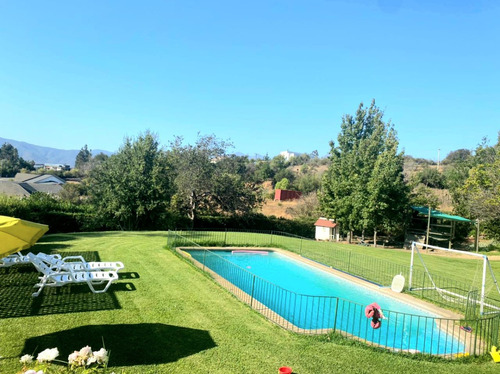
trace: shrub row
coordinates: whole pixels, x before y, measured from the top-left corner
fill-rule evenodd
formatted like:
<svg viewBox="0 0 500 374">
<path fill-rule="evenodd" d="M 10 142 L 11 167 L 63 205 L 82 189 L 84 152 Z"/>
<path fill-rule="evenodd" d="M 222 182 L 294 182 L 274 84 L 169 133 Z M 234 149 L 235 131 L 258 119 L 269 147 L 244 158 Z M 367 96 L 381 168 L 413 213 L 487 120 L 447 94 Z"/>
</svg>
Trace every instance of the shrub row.
<svg viewBox="0 0 500 374">
<path fill-rule="evenodd" d="M 0 197 L 0 214 L 49 225 L 51 233 L 69 232 L 119 230 L 119 224 L 111 219 L 99 216 L 91 205 L 78 205 L 56 200 L 45 194 L 35 195 L 23 199 Z M 194 229 L 238 229 L 282 231 L 300 236 L 312 238 L 314 234 L 313 221 L 295 221 L 282 218 L 268 217 L 261 214 L 252 214 L 240 216 L 203 216 L 196 219 L 194 223 L 186 217 L 170 212 L 166 212 L 158 219 L 143 222 L 139 228 L 143 230 Z"/>
<path fill-rule="evenodd" d="M 203 216 L 196 220 L 194 224 L 194 228 L 199 229 L 239 229 L 280 231 L 308 238 L 314 238 L 314 220 L 304 221 L 306 220 L 291 220 L 283 218 L 278 218 L 274 216 L 267 216 L 260 214 L 247 214 L 249 215 L 237 216 Z"/>
</svg>

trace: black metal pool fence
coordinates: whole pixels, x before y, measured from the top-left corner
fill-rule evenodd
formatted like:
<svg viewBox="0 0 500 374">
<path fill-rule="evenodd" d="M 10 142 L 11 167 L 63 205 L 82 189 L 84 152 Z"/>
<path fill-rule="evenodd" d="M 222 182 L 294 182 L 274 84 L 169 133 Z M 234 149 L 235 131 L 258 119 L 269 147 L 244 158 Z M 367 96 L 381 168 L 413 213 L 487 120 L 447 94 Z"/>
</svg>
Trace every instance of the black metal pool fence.
<svg viewBox="0 0 500 374">
<path fill-rule="evenodd" d="M 207 254 L 198 265 L 210 273 L 220 283 L 240 299 L 272 321 L 289 330 L 299 333 L 319 334 L 335 332 L 347 337 L 397 352 L 422 353 L 447 357 L 459 357 L 463 355 L 481 355 L 489 352 L 491 346 L 500 344 L 500 301 L 487 297 L 484 313 L 480 316 L 477 301 L 477 290 L 471 290 L 470 286 L 444 277 L 432 276 L 435 284 L 442 292 L 437 292 L 424 271 L 413 271 L 413 284 L 418 286 L 418 291 L 406 290 L 410 294 L 462 313 L 464 319 L 435 318 L 391 311 L 384 311 L 390 321 L 397 321 L 388 331 L 373 330 L 366 322 L 363 305 L 336 297 L 309 296 L 294 293 L 256 276 L 203 247 L 277 247 L 296 253 L 301 256 L 382 286 L 390 286 L 394 275 L 401 274 L 408 278 L 410 267 L 371 256 L 367 253 L 356 253 L 335 242 L 321 242 L 275 231 L 213 230 L 192 231 L 168 231 L 167 246 L 172 249 L 180 247 L 195 247 Z M 447 290 L 462 297 L 443 297 L 442 290 Z M 301 305 L 301 309 L 294 309 L 294 305 Z"/>
</svg>

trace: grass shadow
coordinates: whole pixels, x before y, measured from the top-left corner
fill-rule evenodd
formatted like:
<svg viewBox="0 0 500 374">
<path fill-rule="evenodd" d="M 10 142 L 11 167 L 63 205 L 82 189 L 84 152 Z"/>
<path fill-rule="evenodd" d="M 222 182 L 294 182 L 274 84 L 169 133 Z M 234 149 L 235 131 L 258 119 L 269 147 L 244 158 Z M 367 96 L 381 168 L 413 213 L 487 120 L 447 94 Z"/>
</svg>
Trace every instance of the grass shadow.
<svg viewBox="0 0 500 374">
<path fill-rule="evenodd" d="M 93 294 L 86 284 L 70 285 L 59 287 L 46 287 L 38 297 L 32 297 L 32 293 L 40 275 L 31 264 L 17 265 L 7 268 L 0 268 L 0 318 L 15 318 L 42 315 L 122 309 L 114 293 L 118 291 L 135 291 L 135 286 L 129 282 L 112 284 L 107 293 Z M 65 252 L 64 256 L 81 255 L 88 261 L 100 261 L 98 252 Z M 123 273 L 127 274 L 135 274 L 139 277 L 138 273 Z M 123 279 L 135 279 L 131 276 Z"/>
<path fill-rule="evenodd" d="M 172 362 L 208 349 L 217 347 L 208 331 L 158 323 L 143 323 L 140 324 L 89 325 L 30 338 L 25 341 L 23 353 L 37 353 L 47 348 L 58 347 L 61 359 L 65 358 L 74 351 L 88 345 L 94 350 L 100 349 L 104 344 L 106 349 L 111 352 L 109 366 L 129 366 L 162 364 Z"/>
<path fill-rule="evenodd" d="M 136 279 L 140 278 L 140 277 L 139 273 L 135 272 L 120 272 L 118 275 L 120 280 L 123 279 Z"/>
</svg>

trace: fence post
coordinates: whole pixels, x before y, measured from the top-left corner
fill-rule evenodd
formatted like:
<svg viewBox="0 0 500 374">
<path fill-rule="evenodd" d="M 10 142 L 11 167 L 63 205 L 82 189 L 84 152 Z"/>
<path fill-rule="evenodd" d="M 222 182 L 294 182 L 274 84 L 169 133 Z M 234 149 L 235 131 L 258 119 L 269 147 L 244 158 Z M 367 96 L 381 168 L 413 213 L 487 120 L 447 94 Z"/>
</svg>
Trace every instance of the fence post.
<svg viewBox="0 0 500 374">
<path fill-rule="evenodd" d="M 170 236 L 170 230 L 168 230 L 167 235 L 167 247 L 170 248 L 170 241 L 171 243 Z"/>
<path fill-rule="evenodd" d="M 274 244 L 273 243 L 273 239 L 272 241 L 273 237 L 273 232 L 271 229 L 270 240 L 270 245 Z"/>
<path fill-rule="evenodd" d="M 350 272 L 351 256 L 352 252 L 347 252 L 349 253 L 348 260 L 348 265 L 347 272 L 350 273 Z"/>
<path fill-rule="evenodd" d="M 224 239 L 224 246 L 226 246 L 227 242 L 227 228 L 225 228 Z"/>
<path fill-rule="evenodd" d="M 256 278 L 254 274 L 253 276 L 252 286 L 251 293 L 251 301 L 250 305 L 252 309 L 253 308 L 254 292 L 255 282 L 255 278 Z"/>
<path fill-rule="evenodd" d="M 338 311 L 338 306 L 339 300 L 340 299 L 336 298 L 336 302 L 335 313 L 334 323 L 333 332 L 336 332 L 337 317 Z"/>
<path fill-rule="evenodd" d="M 205 248 L 203 252 L 204 253 L 203 256 L 203 271 L 205 271 L 205 262 L 206 252 L 207 252 Z"/>
<path fill-rule="evenodd" d="M 300 254 L 302 257 L 302 244 L 303 240 L 301 237 L 300 242 Z"/>
</svg>

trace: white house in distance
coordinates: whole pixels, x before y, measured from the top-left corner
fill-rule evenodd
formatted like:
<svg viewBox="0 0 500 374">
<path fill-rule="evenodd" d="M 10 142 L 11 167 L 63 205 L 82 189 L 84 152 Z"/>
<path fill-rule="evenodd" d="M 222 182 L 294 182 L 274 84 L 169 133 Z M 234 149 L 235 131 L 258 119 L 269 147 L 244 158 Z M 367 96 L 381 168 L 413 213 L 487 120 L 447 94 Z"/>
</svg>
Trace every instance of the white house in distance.
<svg viewBox="0 0 500 374">
<path fill-rule="evenodd" d="M 297 152 L 292 152 L 287 150 L 285 151 L 283 151 L 278 154 L 284 157 L 286 161 L 290 161 L 291 158 L 296 157 L 302 154 Z"/>
<path fill-rule="evenodd" d="M 332 219 L 328 219 L 324 217 L 320 217 L 315 223 L 316 228 L 315 233 L 315 239 L 318 240 L 334 241 L 339 241 L 340 239 L 339 225 Z"/>
</svg>

